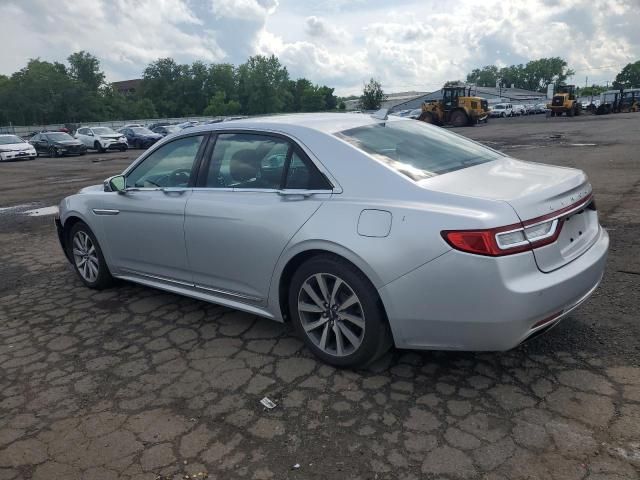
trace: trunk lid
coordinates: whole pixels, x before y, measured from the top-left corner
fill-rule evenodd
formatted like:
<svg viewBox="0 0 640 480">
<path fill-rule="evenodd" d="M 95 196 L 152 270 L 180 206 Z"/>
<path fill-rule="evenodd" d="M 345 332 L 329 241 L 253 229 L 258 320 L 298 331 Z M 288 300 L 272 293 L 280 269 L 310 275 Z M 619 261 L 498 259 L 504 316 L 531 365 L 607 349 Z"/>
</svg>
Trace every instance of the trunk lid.
<svg viewBox="0 0 640 480">
<path fill-rule="evenodd" d="M 543 272 L 550 272 L 559 268 L 575 259 L 587 250 L 597 238 L 599 227 L 597 213 L 594 208 L 589 208 L 592 190 L 585 173 L 576 169 L 521 161 L 505 157 L 505 158 L 423 180 L 418 183 L 426 189 L 510 203 L 522 222 L 537 223 L 536 218 L 541 220 L 559 216 L 560 235 L 555 243 L 532 250 L 539 268 Z"/>
</svg>

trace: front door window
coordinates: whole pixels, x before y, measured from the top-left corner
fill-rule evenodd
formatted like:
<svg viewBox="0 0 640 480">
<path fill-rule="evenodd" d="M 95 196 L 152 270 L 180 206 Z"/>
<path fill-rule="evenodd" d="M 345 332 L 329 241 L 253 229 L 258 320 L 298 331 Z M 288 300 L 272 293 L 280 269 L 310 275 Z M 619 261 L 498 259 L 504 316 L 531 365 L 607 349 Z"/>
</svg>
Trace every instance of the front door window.
<svg viewBox="0 0 640 480">
<path fill-rule="evenodd" d="M 176 187 L 188 187 L 196 157 L 204 139 L 203 135 L 180 138 L 162 146 L 148 156 L 126 176 L 126 188 L 153 188 Z"/>
</svg>

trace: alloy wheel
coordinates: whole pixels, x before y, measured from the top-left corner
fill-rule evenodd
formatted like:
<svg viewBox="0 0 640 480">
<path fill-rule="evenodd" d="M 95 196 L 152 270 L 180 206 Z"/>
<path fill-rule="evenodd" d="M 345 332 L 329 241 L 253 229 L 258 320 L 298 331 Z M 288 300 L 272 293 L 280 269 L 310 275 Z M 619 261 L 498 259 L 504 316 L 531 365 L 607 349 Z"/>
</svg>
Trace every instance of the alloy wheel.
<svg viewBox="0 0 640 480">
<path fill-rule="evenodd" d="M 96 249 L 90 237 L 85 231 L 80 230 L 75 233 L 73 240 L 73 251 L 74 261 L 78 271 L 84 280 L 91 283 L 95 282 L 97 280 L 99 272 L 99 261 Z"/>
<path fill-rule="evenodd" d="M 330 355 L 341 357 L 347 356 L 357 351 L 364 339 L 365 327 L 365 321 L 364 310 L 359 298 L 351 287 L 342 279 L 335 275 L 327 273 L 317 273 L 307 278 L 303 283 L 298 294 L 298 312 L 302 327 L 310 340 L 324 352 Z"/>
</svg>

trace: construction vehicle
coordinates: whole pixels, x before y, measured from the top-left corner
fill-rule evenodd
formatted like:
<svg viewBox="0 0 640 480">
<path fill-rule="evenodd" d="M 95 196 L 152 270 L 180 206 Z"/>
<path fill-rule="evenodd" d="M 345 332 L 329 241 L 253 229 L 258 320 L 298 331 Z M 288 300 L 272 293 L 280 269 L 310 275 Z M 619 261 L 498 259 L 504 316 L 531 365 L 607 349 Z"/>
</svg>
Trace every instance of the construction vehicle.
<svg viewBox="0 0 640 480">
<path fill-rule="evenodd" d="M 479 97 L 471 96 L 471 87 L 459 86 L 447 86 L 442 89 L 442 99 L 424 102 L 421 107 L 422 112 L 418 118 L 418 120 L 437 125 L 451 125 L 455 127 L 470 126 L 482 121 L 486 122 L 489 116 L 488 101 Z"/>
<path fill-rule="evenodd" d="M 553 95 L 551 103 L 546 106 L 550 111 L 550 116 L 561 116 L 564 112 L 568 116 L 572 117 L 581 113 L 582 108 L 581 104 L 577 100 L 575 93 L 575 85 L 559 85 L 556 92 Z"/>
<path fill-rule="evenodd" d="M 595 113 L 599 115 L 614 113 L 621 113 L 636 112 L 640 111 L 640 89 L 631 89 L 627 90 L 621 89 L 618 91 L 610 91 L 604 92 L 601 96 L 601 103 Z"/>
</svg>

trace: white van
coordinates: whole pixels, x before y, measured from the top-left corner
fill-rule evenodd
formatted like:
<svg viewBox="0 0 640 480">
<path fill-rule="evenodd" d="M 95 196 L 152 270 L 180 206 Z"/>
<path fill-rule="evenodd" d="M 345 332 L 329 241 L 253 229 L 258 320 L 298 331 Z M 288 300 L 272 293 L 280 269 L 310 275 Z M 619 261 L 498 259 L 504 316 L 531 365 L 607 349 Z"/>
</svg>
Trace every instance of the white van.
<svg viewBox="0 0 640 480">
<path fill-rule="evenodd" d="M 513 108 L 512 104 L 508 103 L 503 103 L 499 104 L 491 106 L 490 117 L 509 117 L 513 116 Z"/>
</svg>

